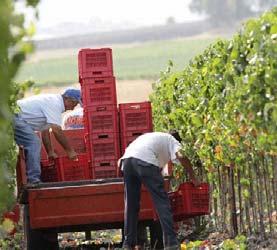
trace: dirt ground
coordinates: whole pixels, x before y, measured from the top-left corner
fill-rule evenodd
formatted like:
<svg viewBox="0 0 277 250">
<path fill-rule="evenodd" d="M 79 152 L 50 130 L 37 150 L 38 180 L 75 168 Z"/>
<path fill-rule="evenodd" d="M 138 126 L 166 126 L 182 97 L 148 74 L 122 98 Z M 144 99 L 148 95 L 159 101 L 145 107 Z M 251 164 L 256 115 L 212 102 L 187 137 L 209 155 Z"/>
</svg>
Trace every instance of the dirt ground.
<svg viewBox="0 0 277 250">
<path fill-rule="evenodd" d="M 140 102 L 148 100 L 149 100 L 149 95 L 152 91 L 152 86 L 153 80 L 120 80 L 122 81 L 117 80 L 116 82 L 117 94 L 117 103 Z M 40 93 L 63 93 L 64 90 L 69 87 L 80 87 L 80 85 L 78 84 L 73 84 L 71 85 L 59 87 L 44 87 L 40 88 Z M 27 94 L 27 96 L 33 95 L 34 93 L 30 91 Z"/>
</svg>

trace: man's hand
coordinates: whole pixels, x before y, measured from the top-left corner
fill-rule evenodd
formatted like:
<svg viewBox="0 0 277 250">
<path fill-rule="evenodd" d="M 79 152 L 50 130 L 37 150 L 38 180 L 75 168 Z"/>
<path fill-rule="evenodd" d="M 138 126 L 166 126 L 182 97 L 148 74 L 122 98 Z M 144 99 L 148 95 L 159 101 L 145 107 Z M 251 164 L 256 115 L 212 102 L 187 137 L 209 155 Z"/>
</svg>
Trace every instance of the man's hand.
<svg viewBox="0 0 277 250">
<path fill-rule="evenodd" d="M 177 158 L 184 167 L 185 167 L 190 179 L 194 186 L 196 186 L 196 187 L 200 185 L 200 181 L 197 179 L 196 179 L 194 171 L 192 167 L 192 165 L 190 161 L 186 156 L 181 156 L 183 155 L 179 152 L 177 152 L 176 155 Z"/>
<path fill-rule="evenodd" d="M 68 140 L 65 135 L 60 126 L 53 124 L 52 123 L 51 128 L 53 133 L 58 142 L 59 142 L 66 152 L 69 159 L 71 160 L 78 161 L 77 155 L 73 148 L 71 147 L 73 146 L 69 144 Z"/>
<path fill-rule="evenodd" d="M 78 158 L 76 152 L 73 150 L 69 150 L 71 151 L 67 151 L 67 154 L 69 159 L 74 161 L 78 161 Z"/>
<path fill-rule="evenodd" d="M 119 169 L 121 169 L 121 165 L 122 161 L 120 158 L 117 162 L 117 165 Z"/>
<path fill-rule="evenodd" d="M 50 161 L 54 161 L 57 157 L 58 159 L 58 155 L 53 151 L 48 153 L 48 157 Z"/>
</svg>

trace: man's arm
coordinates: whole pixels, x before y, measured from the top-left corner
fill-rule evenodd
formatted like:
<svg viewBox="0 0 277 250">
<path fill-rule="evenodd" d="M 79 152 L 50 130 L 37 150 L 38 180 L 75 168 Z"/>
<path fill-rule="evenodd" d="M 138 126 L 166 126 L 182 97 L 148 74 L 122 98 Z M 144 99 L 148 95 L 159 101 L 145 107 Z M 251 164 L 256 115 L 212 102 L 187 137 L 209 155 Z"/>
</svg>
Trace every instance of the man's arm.
<svg viewBox="0 0 277 250">
<path fill-rule="evenodd" d="M 196 179 L 194 171 L 192 167 L 192 165 L 189 159 L 185 156 L 184 156 L 179 152 L 177 152 L 176 155 L 177 158 L 183 167 L 185 167 L 190 179 L 196 187 L 197 186 L 201 183 Z"/>
<path fill-rule="evenodd" d="M 42 137 L 42 141 L 44 145 L 47 152 L 48 156 L 50 160 L 55 160 L 53 159 L 57 158 L 57 154 L 55 153 L 51 143 L 49 129 L 45 130 L 41 132 Z"/>
<path fill-rule="evenodd" d="M 77 155 L 73 148 L 70 145 L 60 126 L 53 124 L 52 123 L 51 128 L 53 133 L 58 142 L 59 142 L 66 152 L 69 158 L 73 160 L 77 160 Z"/>
</svg>

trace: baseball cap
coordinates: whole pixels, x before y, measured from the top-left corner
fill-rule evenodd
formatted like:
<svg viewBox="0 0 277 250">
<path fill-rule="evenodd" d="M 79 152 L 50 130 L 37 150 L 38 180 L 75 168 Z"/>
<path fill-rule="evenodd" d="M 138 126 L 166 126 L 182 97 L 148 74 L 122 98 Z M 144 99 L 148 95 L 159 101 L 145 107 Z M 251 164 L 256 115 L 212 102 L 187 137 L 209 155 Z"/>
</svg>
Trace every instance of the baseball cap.
<svg viewBox="0 0 277 250">
<path fill-rule="evenodd" d="M 72 88 L 68 88 L 68 90 L 67 88 L 63 94 L 64 96 L 74 99 L 79 102 L 79 103 L 82 107 L 81 92 L 79 89 Z"/>
</svg>

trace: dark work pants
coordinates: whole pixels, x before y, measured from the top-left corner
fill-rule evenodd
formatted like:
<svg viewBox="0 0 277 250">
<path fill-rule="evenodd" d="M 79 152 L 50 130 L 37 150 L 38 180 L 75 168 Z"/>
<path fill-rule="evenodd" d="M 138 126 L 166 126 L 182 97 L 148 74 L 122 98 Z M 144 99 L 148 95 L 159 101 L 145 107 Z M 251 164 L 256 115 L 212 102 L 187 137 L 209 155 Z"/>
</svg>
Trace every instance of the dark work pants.
<svg viewBox="0 0 277 250">
<path fill-rule="evenodd" d="M 131 248 L 137 244 L 137 229 L 138 217 L 140 206 L 140 202 L 141 184 L 143 183 L 151 195 L 154 205 L 157 211 L 163 232 L 163 241 L 165 249 L 179 249 L 179 244 L 176 238 L 176 234 L 173 227 L 173 219 L 169 199 L 167 193 L 164 188 L 164 180 L 159 167 L 153 165 L 135 158 L 129 158 L 122 160 L 123 167 L 125 191 L 124 239 L 124 247 Z"/>
</svg>

